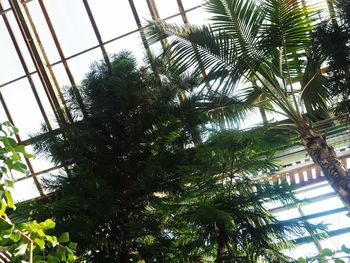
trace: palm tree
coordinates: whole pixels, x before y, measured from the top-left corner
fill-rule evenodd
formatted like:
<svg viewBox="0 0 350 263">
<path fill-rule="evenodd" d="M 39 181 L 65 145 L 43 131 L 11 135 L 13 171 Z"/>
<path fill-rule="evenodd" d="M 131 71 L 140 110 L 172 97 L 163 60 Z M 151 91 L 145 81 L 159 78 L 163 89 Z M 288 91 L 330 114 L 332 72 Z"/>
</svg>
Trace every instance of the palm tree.
<svg viewBox="0 0 350 263">
<path fill-rule="evenodd" d="M 205 89 L 210 96 L 220 94 L 238 101 L 241 110 L 243 104 L 263 108 L 282 115 L 288 119 L 288 123 L 284 123 L 283 127 L 291 130 L 298 135 L 307 152 L 312 159 L 321 169 L 328 181 L 350 211 L 350 176 L 348 172 L 338 159 L 333 148 L 327 144 L 326 138 L 312 127 L 311 123 L 305 114 L 301 114 L 300 105 L 304 105 L 308 111 L 308 115 L 314 115 L 318 112 L 326 113 L 327 103 L 332 99 L 322 85 L 317 85 L 321 72 L 319 62 L 310 51 L 312 44 L 311 33 L 316 22 L 317 12 L 313 9 L 309 8 L 295 0 L 209 0 L 206 6 L 211 15 L 211 22 L 209 26 L 195 26 L 191 25 L 179 26 L 159 21 L 153 22 L 147 33 L 148 39 L 152 43 L 168 38 L 168 46 L 165 51 L 170 59 L 171 65 L 180 73 L 192 68 L 198 75 L 205 70 Z"/>
<path fill-rule="evenodd" d="M 349 44 L 350 40 L 350 2 L 345 0 L 339 0 L 334 8 L 332 9 L 337 11 L 338 21 L 333 19 L 330 21 L 326 20 L 318 25 L 313 35 L 314 37 L 313 54 L 322 54 L 320 63 L 323 60 L 327 60 L 329 73 L 321 79 L 320 79 L 329 90 L 331 94 L 338 98 L 338 102 L 333 110 L 336 115 L 343 116 L 348 120 L 349 119 L 350 105 L 349 93 L 350 91 L 350 48 Z"/>
<path fill-rule="evenodd" d="M 183 190 L 174 198 L 170 197 L 164 202 L 163 209 L 168 207 L 168 219 L 164 226 L 173 236 L 172 244 L 176 249 L 178 256 L 179 262 L 188 262 L 188 259 L 201 257 L 205 261 L 220 263 L 221 262 L 260 262 L 259 260 L 266 262 L 292 262 L 292 260 L 284 255 L 281 250 L 289 248 L 291 244 L 288 240 L 288 234 L 302 234 L 307 226 L 317 234 L 317 229 L 306 222 L 298 222 L 288 223 L 279 221 L 263 206 L 264 202 L 280 200 L 285 204 L 295 204 L 296 200 L 291 192 L 292 188 L 285 184 L 271 184 L 252 179 L 252 175 L 256 175 L 260 172 L 268 173 L 277 167 L 273 159 L 273 154 L 283 141 L 270 140 L 269 132 L 261 130 L 254 130 L 249 132 L 227 131 L 221 132 L 211 135 L 208 141 L 194 148 L 194 157 L 182 174 Z"/>
</svg>

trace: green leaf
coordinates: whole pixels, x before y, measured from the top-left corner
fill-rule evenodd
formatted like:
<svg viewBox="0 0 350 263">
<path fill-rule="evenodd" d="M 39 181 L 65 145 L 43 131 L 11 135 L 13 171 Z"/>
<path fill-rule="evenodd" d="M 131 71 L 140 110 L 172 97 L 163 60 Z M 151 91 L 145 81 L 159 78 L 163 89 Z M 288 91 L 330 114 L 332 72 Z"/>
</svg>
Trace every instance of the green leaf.
<svg viewBox="0 0 350 263">
<path fill-rule="evenodd" d="M 64 232 L 59 238 L 58 241 L 61 243 L 65 243 L 69 242 L 70 238 L 69 239 L 69 234 L 68 232 Z"/>
<path fill-rule="evenodd" d="M 333 254 L 332 250 L 328 248 L 326 248 L 322 250 L 320 254 L 321 258 L 322 257 L 332 256 Z"/>
<path fill-rule="evenodd" d="M 65 261 L 66 259 L 66 248 L 61 246 L 60 246 L 58 247 L 57 247 L 55 255 L 60 259 L 58 260 Z"/>
<path fill-rule="evenodd" d="M 303 258 L 299 258 L 297 262 L 300 263 L 307 263 L 307 261 Z"/>
<path fill-rule="evenodd" d="M 57 239 L 55 236 L 46 236 L 47 242 L 48 240 L 51 244 L 53 248 L 54 247 L 58 244 Z"/>
<path fill-rule="evenodd" d="M 345 261 L 341 259 L 336 259 L 335 258 L 334 263 L 345 263 Z"/>
<path fill-rule="evenodd" d="M 51 255 L 49 255 L 47 259 L 47 263 L 59 263 L 60 261 L 58 257 Z"/>
<path fill-rule="evenodd" d="M 55 222 L 53 220 L 49 219 L 45 220 L 45 221 L 40 223 L 40 224 L 44 231 L 45 230 L 51 229 L 55 227 Z"/>
<path fill-rule="evenodd" d="M 2 216 L 6 215 L 5 210 L 6 212 L 6 205 L 4 201 L 2 199 L 1 201 L 0 216 Z"/>
<path fill-rule="evenodd" d="M 46 237 L 46 235 L 42 229 L 38 229 L 37 232 L 37 234 L 41 237 Z"/>
<path fill-rule="evenodd" d="M 68 254 L 67 262 L 68 261 L 70 263 L 72 263 L 76 261 L 76 256 L 75 255 L 70 253 L 71 254 Z"/>
<path fill-rule="evenodd" d="M 11 180 L 5 180 L 5 185 L 11 188 L 15 187 L 14 186 L 14 182 Z"/>
<path fill-rule="evenodd" d="M 11 192 L 7 190 L 5 190 L 5 194 L 7 205 L 9 208 L 13 208 L 14 209 L 15 207 Z"/>
<path fill-rule="evenodd" d="M 77 247 L 77 243 L 71 242 L 68 244 L 68 248 L 72 250 L 75 250 Z"/>
<path fill-rule="evenodd" d="M 35 237 L 34 242 L 43 250 L 45 247 L 45 243 L 42 239 L 36 238 Z"/>
<path fill-rule="evenodd" d="M 16 243 L 20 240 L 21 236 L 21 232 L 17 230 L 14 230 L 10 236 L 10 239 L 14 241 Z"/>
</svg>

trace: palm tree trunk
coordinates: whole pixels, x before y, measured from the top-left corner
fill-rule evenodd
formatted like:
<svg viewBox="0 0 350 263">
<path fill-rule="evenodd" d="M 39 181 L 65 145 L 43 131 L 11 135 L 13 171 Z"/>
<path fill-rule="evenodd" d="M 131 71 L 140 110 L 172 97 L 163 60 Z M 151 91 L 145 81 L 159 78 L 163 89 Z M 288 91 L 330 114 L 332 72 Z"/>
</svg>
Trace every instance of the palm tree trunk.
<svg viewBox="0 0 350 263">
<path fill-rule="evenodd" d="M 303 127 L 299 129 L 299 133 L 303 142 L 305 149 L 315 164 L 319 166 L 327 180 L 336 192 L 344 204 L 350 212 L 350 176 L 349 172 L 342 164 L 339 160 L 333 148 L 327 144 L 326 138 L 320 134 L 315 131 L 311 126 L 304 121 L 303 123 Z"/>
<path fill-rule="evenodd" d="M 222 263 L 224 259 L 226 249 L 227 241 L 227 236 L 225 230 L 224 224 L 221 223 L 221 224 L 216 225 L 218 226 L 217 243 L 217 255 L 215 263 Z"/>
</svg>

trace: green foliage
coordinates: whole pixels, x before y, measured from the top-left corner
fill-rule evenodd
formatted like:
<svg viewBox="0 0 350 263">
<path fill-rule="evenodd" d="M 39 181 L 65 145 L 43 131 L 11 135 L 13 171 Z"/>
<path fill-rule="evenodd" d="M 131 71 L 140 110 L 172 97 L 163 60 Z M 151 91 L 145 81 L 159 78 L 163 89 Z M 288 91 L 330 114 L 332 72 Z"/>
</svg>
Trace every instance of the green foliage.
<svg viewBox="0 0 350 263">
<path fill-rule="evenodd" d="M 21 160 L 21 155 L 28 157 L 33 157 L 25 151 L 24 147 L 19 145 L 12 137 L 17 133 L 17 129 L 8 122 L 5 122 L 0 125 L 0 157 L 1 161 L 0 168 L 0 175 L 2 183 L 0 185 L 0 200 L 1 204 L 0 217 L 0 246 L 11 252 L 13 256 L 10 262 L 23 262 L 23 260 L 29 261 L 30 263 L 35 262 L 67 262 L 71 263 L 76 261 L 75 252 L 75 247 L 66 246 L 69 241 L 69 237 L 66 233 L 64 237 L 57 241 L 57 238 L 51 234 L 52 230 L 55 226 L 54 220 L 48 219 L 42 222 L 32 221 L 22 222 L 16 225 L 8 215 L 8 210 L 13 211 L 15 207 L 11 192 L 14 186 L 12 171 L 26 173 L 26 165 Z M 58 258 L 57 255 L 59 250 L 64 250 L 64 257 Z"/>
<path fill-rule="evenodd" d="M 163 207 L 166 213 L 166 228 L 169 234 L 173 239 L 171 243 L 176 254 L 179 262 L 186 262 L 192 258 L 199 258 L 213 262 L 213 258 L 218 262 L 256 262 L 263 259 L 267 262 L 288 262 L 292 261 L 280 251 L 289 248 L 293 245 L 288 242 L 286 236 L 291 233 L 297 235 L 303 232 L 307 226 L 302 222 L 283 223 L 278 221 L 266 210 L 263 203 L 269 201 L 281 201 L 287 205 L 293 204 L 297 201 L 291 192 L 292 188 L 285 184 L 273 184 L 264 183 L 256 175 L 260 172 L 267 174 L 277 168 L 270 155 L 265 152 L 268 134 L 261 131 L 241 132 L 226 131 L 211 136 L 207 142 L 195 148 L 194 160 L 190 163 L 191 168 L 185 169 L 182 178 L 184 188 L 182 192 L 175 196 L 165 197 Z M 276 145 L 270 144 L 271 153 Z"/>
<path fill-rule="evenodd" d="M 35 145 L 38 152 L 50 154 L 55 164 L 65 164 L 68 176 L 58 176 L 56 181 L 49 181 L 47 186 L 56 191 L 52 198 L 43 202 L 35 211 L 42 217 L 52 216 L 60 223 L 58 227 L 69 231 L 73 239 L 79 243 L 79 254 L 88 260 L 95 262 L 125 262 L 130 259 L 137 260 L 144 258 L 156 241 L 154 235 L 162 236 L 160 219 L 154 212 L 161 199 L 156 193 L 167 192 L 174 193 L 180 190 L 180 172 L 178 166 L 188 155 L 184 146 L 201 141 L 201 130 L 200 126 L 207 117 L 195 108 L 198 98 L 191 97 L 191 92 L 197 80 L 184 77 L 180 78 L 168 74 L 165 67 L 159 69 L 159 77 L 152 75 L 147 68 L 137 69 L 135 61 L 129 53 L 123 52 L 111 58 L 112 63 L 110 67 L 103 63 L 95 63 L 80 89 L 87 113 L 87 117 L 72 124 L 60 123 L 60 135 L 43 134 Z M 69 108 L 75 115 L 79 114 L 77 103 L 72 96 Z M 162 247 L 154 251 L 154 258 L 161 254 Z"/>
<path fill-rule="evenodd" d="M 206 7 L 211 16 L 210 25 L 201 27 L 192 25 L 179 26 L 166 23 L 162 21 L 155 21 L 147 31 L 149 42 L 154 43 L 168 36 L 169 47 L 166 51 L 166 55 L 172 58 L 172 65 L 179 73 L 193 68 L 198 75 L 206 70 L 206 87 L 205 92 L 219 94 L 223 97 L 238 98 L 238 103 L 229 105 L 238 112 L 245 112 L 253 107 L 258 107 L 284 115 L 294 123 L 294 128 L 300 127 L 302 118 L 299 111 L 299 104 L 304 103 L 308 109 L 324 110 L 324 89 L 314 89 L 315 85 L 310 85 L 315 79 L 309 77 L 308 85 L 303 86 L 301 90 L 296 89 L 293 84 L 298 80 L 302 80 L 308 66 L 306 62 L 307 48 L 312 43 L 310 35 L 314 27 L 316 16 L 315 10 L 301 6 L 297 1 L 281 0 L 272 0 L 264 1 L 254 0 L 250 1 L 240 0 L 210 0 Z M 311 92 L 313 96 L 305 96 Z M 296 93 L 302 95 L 297 98 Z M 191 48 L 195 45 L 196 49 Z"/>
<path fill-rule="evenodd" d="M 319 63 L 327 61 L 328 66 L 327 75 L 323 76 L 322 82 L 320 84 L 326 87 L 331 95 L 336 98 L 336 107 L 333 109 L 335 114 L 340 117 L 344 116 L 347 118 L 350 111 L 350 103 L 349 99 L 350 91 L 350 73 L 349 69 L 350 61 L 350 11 L 349 1 L 341 0 L 334 3 L 337 12 L 338 20 L 326 20 L 319 24 L 313 35 L 314 37 L 313 53 L 318 54 L 318 58 Z"/>
<path fill-rule="evenodd" d="M 49 133 L 45 129 L 35 143 L 37 151 L 52 156 L 54 163 L 66 165 L 67 176 L 58 176 L 56 180 L 48 181 L 48 187 L 55 191 L 50 198 L 34 204 L 25 204 L 32 209 L 32 217 L 53 217 L 59 222 L 58 229 L 69 230 L 71 237 L 79 243 L 78 253 L 81 259 L 91 262 L 191 262 L 196 260 L 221 261 L 233 256 L 237 262 L 257 262 L 258 258 L 263 258 L 268 262 L 282 262 L 288 260 L 279 250 L 289 247 L 285 237 L 286 233 L 296 234 L 305 228 L 305 224 L 298 222 L 283 223 L 276 220 L 263 206 L 264 201 L 280 201 L 290 204 L 296 201 L 287 185 L 262 184 L 258 174 L 269 174 L 278 168 L 273 159 L 274 151 L 286 142 L 286 137 L 281 134 L 273 137 L 269 127 L 244 132 L 223 130 L 208 132 L 208 127 L 213 127 L 221 118 L 212 113 L 222 106 L 220 97 L 213 95 L 199 95 L 195 93 L 196 79 L 174 74 L 173 68 L 161 67 L 162 61 L 155 61 L 159 69 L 156 75 L 143 68 L 138 69 L 130 53 L 122 52 L 113 57 L 111 67 L 102 63 L 95 64 L 80 88 L 87 116 L 72 123 L 60 123 L 60 134 Z M 73 96 L 69 109 L 78 116 L 78 106 Z M 68 241 L 68 235 L 64 234 L 57 241 Z M 61 257 L 64 252 L 61 248 L 56 256 Z"/>
<path fill-rule="evenodd" d="M 332 250 L 328 248 L 324 248 L 319 254 L 311 257 L 303 258 L 299 258 L 297 262 L 300 263 L 326 263 L 330 262 L 339 263 L 344 263 L 349 261 L 350 259 L 350 249 L 344 245 L 341 246 L 341 251 L 332 251 Z M 340 252 L 341 254 L 338 253 Z"/>
</svg>

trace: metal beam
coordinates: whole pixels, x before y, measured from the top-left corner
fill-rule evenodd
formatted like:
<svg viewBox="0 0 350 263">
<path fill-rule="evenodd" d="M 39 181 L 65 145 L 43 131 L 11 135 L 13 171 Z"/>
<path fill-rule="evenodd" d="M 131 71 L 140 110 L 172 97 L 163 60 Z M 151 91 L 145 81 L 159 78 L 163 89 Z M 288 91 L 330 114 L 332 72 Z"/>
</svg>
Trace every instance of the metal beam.
<svg viewBox="0 0 350 263">
<path fill-rule="evenodd" d="M 47 56 L 44 50 L 37 32 L 28 10 L 25 5 L 18 0 L 9 0 L 9 2 L 19 28 L 23 36 L 23 38 L 33 61 L 48 98 L 51 106 L 57 118 L 62 121 L 67 120 L 72 121 L 72 118 L 67 108 L 64 104 L 63 97 L 57 83 L 56 79 L 48 62 Z M 56 92 L 60 97 L 61 100 L 58 99 Z M 60 109 L 65 109 L 64 114 Z"/>
<path fill-rule="evenodd" d="M 103 43 L 102 38 L 96 23 L 90 7 L 88 0 L 83 0 L 83 3 L 85 7 L 87 13 L 91 24 L 92 26 L 97 39 L 105 61 L 107 65 L 111 65 L 108 54 L 107 53 L 105 47 Z"/>
<path fill-rule="evenodd" d="M 29 71 L 29 69 L 26 62 L 17 40 L 13 30 L 8 20 L 7 15 L 8 14 L 3 14 L 2 17 L 13 44 L 24 71 L 26 75 L 35 98 L 43 118 L 49 130 L 52 130 L 51 125 L 40 98 L 37 91 L 33 80 Z M 4 10 L 2 5 L 0 1 L 0 13 Z"/>
<path fill-rule="evenodd" d="M 77 101 L 82 112 L 84 116 L 87 116 L 86 110 L 83 101 L 79 92 L 73 76 L 69 67 L 62 48 L 59 41 L 50 18 L 43 0 L 38 0 L 41 10 L 43 14 L 48 27 L 55 44 L 56 48 L 58 52 L 64 67 L 67 75 L 71 84 L 71 88 L 75 97 L 76 97 Z"/>
</svg>

